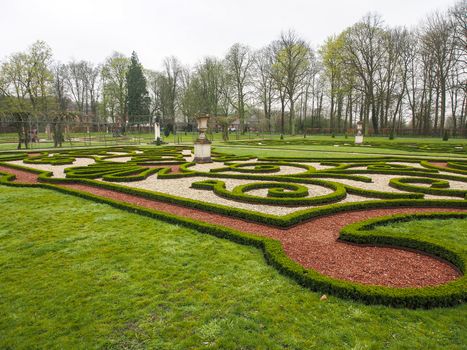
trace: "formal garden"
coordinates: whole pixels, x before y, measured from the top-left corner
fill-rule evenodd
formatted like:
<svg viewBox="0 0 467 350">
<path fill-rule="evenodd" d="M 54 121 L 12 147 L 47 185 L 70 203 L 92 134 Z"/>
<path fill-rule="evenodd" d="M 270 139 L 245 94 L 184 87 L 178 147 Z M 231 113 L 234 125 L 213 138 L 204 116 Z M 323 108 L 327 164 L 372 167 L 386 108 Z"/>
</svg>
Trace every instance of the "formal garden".
<svg viewBox="0 0 467 350">
<path fill-rule="evenodd" d="M 191 141 L 177 145 L 129 145 L 0 152 L 1 255 L 0 290 L 0 344 L 2 348 L 223 348 L 389 348 L 393 349 L 434 348 L 462 349 L 465 345 L 467 282 L 465 275 L 467 256 L 467 143 L 461 139 L 438 142 L 432 139 L 370 139 L 360 146 L 342 137 L 247 138 L 225 142 L 214 142 L 210 162 L 198 161 Z"/>
</svg>

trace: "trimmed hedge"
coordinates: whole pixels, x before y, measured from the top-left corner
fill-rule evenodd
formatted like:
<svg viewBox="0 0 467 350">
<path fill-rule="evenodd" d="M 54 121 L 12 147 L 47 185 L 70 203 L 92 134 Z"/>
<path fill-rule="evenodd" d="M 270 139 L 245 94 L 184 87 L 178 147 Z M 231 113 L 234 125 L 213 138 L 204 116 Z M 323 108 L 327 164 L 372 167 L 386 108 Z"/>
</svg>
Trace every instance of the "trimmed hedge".
<svg viewBox="0 0 467 350">
<path fill-rule="evenodd" d="M 428 152 L 451 153 L 457 153 L 464 154 L 467 150 L 467 144 L 463 143 L 442 144 L 438 143 L 403 142 L 385 141 L 365 141 L 363 145 L 355 145 L 354 142 L 350 142 L 347 140 L 336 140 L 338 139 L 328 140 L 296 139 L 290 140 L 284 139 L 286 140 L 263 140 L 259 141 L 255 140 L 229 141 L 228 144 L 233 145 L 237 145 L 268 146 L 289 146 L 300 145 L 298 146 L 308 145 L 312 146 L 315 145 L 320 146 L 324 145 L 333 146 L 358 147 L 365 147 L 391 149 L 396 151 L 401 150 L 411 152 Z"/>
<path fill-rule="evenodd" d="M 286 228 L 312 218 L 350 210 L 361 210 L 375 208 L 418 207 L 436 207 L 459 208 L 467 208 L 467 201 L 461 200 L 435 200 L 413 199 L 395 199 L 371 201 L 340 203 L 326 205 L 316 208 L 309 208 L 297 211 L 283 216 L 279 216 L 250 211 L 238 208 L 174 196 L 163 193 L 156 192 L 124 186 L 116 184 L 84 179 L 55 179 L 50 177 L 52 173 L 45 173 L 39 176 L 39 180 L 54 183 L 67 182 L 88 184 L 87 185 L 109 189 L 125 193 L 132 194 L 146 198 L 189 207 L 235 217 L 268 225 Z"/>
<path fill-rule="evenodd" d="M 136 206 L 131 204 L 97 196 L 89 193 L 46 184 L 21 184 L 8 182 L 12 178 L 4 175 L 0 180 L 1 184 L 12 186 L 35 187 L 46 188 L 113 206 L 130 212 L 197 230 L 201 233 L 208 234 L 242 244 L 256 247 L 262 250 L 266 260 L 281 273 L 291 278 L 301 285 L 315 291 L 332 294 L 338 297 L 360 301 L 367 304 L 379 304 L 396 307 L 417 308 L 428 308 L 450 306 L 465 302 L 466 298 L 465 277 L 447 284 L 435 287 L 419 288 L 403 288 L 399 289 L 375 286 L 371 286 L 334 279 L 323 275 L 314 270 L 305 268 L 291 259 L 286 255 L 280 242 L 269 238 L 256 236 L 216 225 L 201 222 L 150 209 Z"/>
<path fill-rule="evenodd" d="M 459 197 L 467 199 L 467 190 L 445 189 L 449 187 L 448 181 L 425 178 L 391 178 L 389 184 L 392 187 L 401 190 L 413 192 L 417 192 L 434 195 L 447 196 L 452 196 Z M 432 186 L 430 187 L 416 186 L 411 184 L 428 184 Z"/>
<path fill-rule="evenodd" d="M 389 199 L 422 199 L 425 195 L 418 193 L 405 193 L 387 192 L 371 190 L 355 187 L 348 185 L 344 185 L 346 189 L 347 193 L 357 195 L 364 197 L 376 198 Z"/>
<path fill-rule="evenodd" d="M 447 162 L 449 167 L 454 169 L 463 170 L 464 172 L 463 174 L 467 175 L 467 162 L 463 162 L 455 161 L 457 162 L 451 161 L 449 161 Z"/>
<path fill-rule="evenodd" d="M 314 197 L 308 197 L 304 198 L 308 193 L 308 187 L 293 184 L 269 182 L 254 183 L 236 186 L 232 191 L 226 191 L 225 182 L 221 181 L 203 181 L 193 183 L 191 187 L 201 189 L 211 189 L 215 193 L 221 197 L 247 203 L 265 204 L 278 206 L 285 205 L 289 206 L 300 205 L 312 205 L 336 202 L 346 197 L 346 192 L 344 186 L 340 184 L 326 181 L 314 180 L 308 180 L 308 183 L 326 187 L 335 191 L 326 195 Z M 264 197 L 249 195 L 245 192 L 256 189 L 261 189 L 267 188 L 272 196 L 268 197 Z M 284 189 L 293 190 L 292 195 L 288 196 L 289 192 L 283 192 Z"/>
<path fill-rule="evenodd" d="M 441 171 L 454 173 L 458 174 L 467 175 L 467 173 L 466 166 L 462 163 L 451 162 L 447 161 L 448 167 L 446 167 L 438 166 L 429 162 L 429 161 L 424 160 L 420 162 L 421 165 L 427 168 L 434 169 Z"/>
<path fill-rule="evenodd" d="M 104 188 L 135 195 L 142 197 L 185 206 L 206 211 L 232 216 L 251 221 L 273 226 L 286 228 L 295 225 L 312 218 L 350 210 L 362 210 L 376 208 L 419 207 L 467 208 L 467 201 L 459 200 L 392 199 L 330 204 L 322 206 L 318 208 L 309 208 L 301 210 L 282 216 L 271 215 L 207 202 L 202 202 L 186 198 L 172 196 L 167 194 L 129 187 L 106 182 L 83 179 L 71 179 L 67 178 L 63 179 L 52 178 L 52 173 L 11 164 L 5 163 L 0 164 L 9 167 L 41 174 L 38 179 L 44 182 L 55 183 L 66 182 L 87 184 L 91 186 Z M 277 181 L 294 181 L 306 183 L 309 179 L 278 178 Z"/>
<path fill-rule="evenodd" d="M 393 223 L 432 219 L 467 219 L 467 213 L 463 212 L 454 212 L 444 213 L 433 213 L 401 214 L 375 218 L 355 223 L 348 225 L 341 230 L 339 239 L 345 241 L 353 243 L 374 245 L 393 246 L 419 250 L 433 255 L 448 261 L 458 268 L 464 275 L 460 278 L 449 283 L 437 287 L 421 288 L 426 292 L 419 296 L 426 302 L 433 302 L 434 299 L 438 300 L 444 305 L 449 305 L 452 303 L 467 301 L 467 277 L 465 274 L 467 263 L 467 250 L 454 246 L 447 247 L 435 239 L 430 239 L 422 240 L 410 237 L 402 237 L 395 234 L 387 234 L 383 235 L 369 231 L 377 227 Z M 437 293 L 430 293 L 435 289 Z"/>
</svg>

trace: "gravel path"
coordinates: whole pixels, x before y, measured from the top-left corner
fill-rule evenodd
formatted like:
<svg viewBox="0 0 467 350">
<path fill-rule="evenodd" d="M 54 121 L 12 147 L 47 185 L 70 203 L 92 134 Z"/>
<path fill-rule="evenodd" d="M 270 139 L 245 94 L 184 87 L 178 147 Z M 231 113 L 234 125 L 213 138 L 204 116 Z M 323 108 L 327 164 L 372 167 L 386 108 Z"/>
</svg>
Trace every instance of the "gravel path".
<svg viewBox="0 0 467 350">
<path fill-rule="evenodd" d="M 81 184 L 64 184 L 60 186 L 93 193 L 100 196 L 170 213 L 177 215 L 232 228 L 257 235 L 270 237 L 281 241 L 287 255 L 307 268 L 312 268 L 324 274 L 340 279 L 374 285 L 397 287 L 419 287 L 442 284 L 452 280 L 460 276 L 460 272 L 447 262 L 418 252 L 395 248 L 353 245 L 338 241 L 339 231 L 345 225 L 370 218 L 395 214 L 409 213 L 454 211 L 454 209 L 438 208 L 411 208 L 381 209 L 347 212 L 317 218 L 288 229 L 280 229 L 245 221 L 231 217 L 202 211 L 143 198 L 114 191 Z M 0 170 L 17 175 L 17 181 L 28 182 L 36 182 L 37 175 L 23 171 L 0 166 Z M 467 211 L 459 209 L 455 211 Z"/>
<path fill-rule="evenodd" d="M 60 178 L 65 178 L 66 176 L 64 171 L 66 168 L 80 166 L 87 166 L 95 163 L 95 160 L 90 158 L 76 158 L 75 162 L 72 164 L 61 165 L 39 164 L 31 164 L 25 163 L 21 160 L 15 161 L 10 161 L 6 163 L 13 164 L 28 167 L 40 170 L 48 171 L 53 172 L 53 177 Z"/>
</svg>

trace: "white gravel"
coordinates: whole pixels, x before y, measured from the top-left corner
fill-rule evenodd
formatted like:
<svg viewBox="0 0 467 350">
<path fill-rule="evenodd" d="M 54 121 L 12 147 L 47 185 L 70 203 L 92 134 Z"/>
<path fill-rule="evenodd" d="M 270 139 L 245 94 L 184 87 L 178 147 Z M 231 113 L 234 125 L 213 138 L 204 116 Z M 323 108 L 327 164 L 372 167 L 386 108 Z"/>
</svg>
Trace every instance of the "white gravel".
<svg viewBox="0 0 467 350">
<path fill-rule="evenodd" d="M 113 158 L 109 158 L 105 159 L 106 161 L 113 162 L 118 162 L 125 163 L 131 160 L 133 158 L 131 157 L 117 157 Z"/>
<path fill-rule="evenodd" d="M 7 163 L 9 163 L 23 166 L 31 168 L 53 172 L 53 177 L 58 178 L 66 178 L 64 171 L 66 168 L 78 166 L 87 166 L 91 164 L 95 163 L 94 159 L 86 158 L 76 158 L 75 162 L 72 164 L 61 165 L 39 164 L 29 164 L 22 161 L 11 161 Z"/>
<path fill-rule="evenodd" d="M 318 206 L 309 206 L 293 207 L 251 204 L 221 198 L 209 190 L 194 189 L 190 187 L 193 182 L 214 179 L 201 176 L 176 179 L 158 179 L 156 174 L 142 181 L 121 183 L 121 185 L 165 193 L 176 196 L 200 201 L 275 215 L 285 215 L 290 213 Z M 393 188 L 388 185 L 390 179 L 402 176 L 394 175 L 362 174 L 372 179 L 373 183 L 367 183 L 345 179 L 325 178 L 319 178 L 364 189 L 396 193 L 407 193 Z M 52 171 L 56 178 L 65 178 L 64 169 L 74 166 L 87 166 L 94 163 L 94 159 L 86 158 L 77 158 L 73 164 L 62 165 L 36 164 L 27 164 L 22 161 L 10 161 L 9 163 L 42 170 Z M 197 164 L 189 169 L 206 172 L 212 169 L 226 166 L 221 162 L 213 162 L 215 163 Z M 333 192 L 325 187 L 315 185 L 301 184 L 308 187 L 311 196 L 320 196 Z M 220 179 L 226 183 L 226 188 L 231 191 L 236 186 L 249 183 L 262 181 L 234 179 Z M 296 174 L 306 170 L 300 168 L 280 165 L 281 171 L 270 175 Z M 341 203 L 374 200 L 379 199 L 348 195 Z M 451 189 L 467 189 L 467 184 L 459 181 L 449 181 Z M 248 194 L 260 196 L 267 196 L 267 189 L 259 189 L 247 192 Z M 456 197 L 428 195 L 424 195 L 426 199 L 453 199 Z M 129 161 L 132 157 L 119 157 L 108 159 L 112 161 L 125 162 Z M 313 166 L 319 170 L 325 168 L 317 163 L 305 163 Z M 407 165 L 411 163 L 397 163 Z M 238 172 L 225 172 L 229 174 Z"/>
<path fill-rule="evenodd" d="M 272 206 L 268 205 L 251 204 L 225 199 L 216 195 L 213 191 L 209 190 L 194 189 L 190 187 L 193 182 L 208 180 L 212 180 L 212 178 L 198 177 L 193 177 L 177 179 L 157 179 L 157 176 L 151 176 L 146 179 L 138 182 L 122 183 L 120 184 L 127 186 L 148 190 L 165 193 L 175 196 L 192 199 L 205 202 L 254 211 L 276 215 L 284 215 L 304 208 Z M 226 184 L 226 189 L 231 190 L 238 185 L 250 183 L 252 180 L 222 179 Z"/>
<path fill-rule="evenodd" d="M 272 173 L 256 173 L 252 172 L 246 174 L 257 175 L 288 175 L 297 174 L 301 173 L 306 172 L 306 169 L 298 167 L 282 165 L 278 164 L 280 171 Z M 227 166 L 222 162 L 213 162 L 211 163 L 197 164 L 193 166 L 189 167 L 189 169 L 201 172 L 210 172 L 211 169 L 225 168 Z M 244 174 L 243 172 L 233 171 L 223 171 L 222 174 Z M 261 162 L 255 162 L 248 161 L 244 162 L 235 162 L 238 163 L 245 164 L 251 163 L 261 165 Z"/>
<path fill-rule="evenodd" d="M 157 176 L 150 176 L 145 180 L 137 182 L 121 183 L 122 185 L 165 193 L 180 197 L 188 198 L 210 203 L 217 204 L 270 214 L 277 215 L 284 215 L 307 208 L 315 207 L 317 206 L 308 206 L 292 207 L 268 205 L 252 204 L 225 199 L 216 195 L 213 191 L 208 190 L 194 189 L 190 187 L 193 182 L 208 180 L 212 180 L 212 178 L 198 177 L 194 177 L 178 179 L 157 179 Z M 311 196 L 321 196 L 332 192 L 332 190 L 321 186 L 313 185 L 305 185 L 309 190 Z M 226 179 L 220 179 L 226 183 L 226 189 L 230 191 L 236 186 L 253 182 L 250 180 Z M 268 189 L 262 189 L 247 192 L 252 195 L 261 195 L 266 196 Z"/>
<path fill-rule="evenodd" d="M 317 170 L 326 170 L 334 168 L 336 166 L 321 165 L 320 163 L 314 162 L 309 163 L 301 162 L 299 163 L 309 165 L 313 167 Z"/>
<path fill-rule="evenodd" d="M 327 180 L 365 189 L 372 190 L 388 192 L 403 192 L 399 190 L 389 186 L 389 182 L 391 178 L 410 177 L 408 176 L 391 175 L 369 174 L 362 174 L 365 176 L 371 178 L 373 182 L 369 183 L 351 180 L 346 179 L 322 178 Z M 455 181 L 447 180 L 450 184 L 450 189 L 467 189 L 467 184 L 459 181 Z M 419 175 L 417 175 L 412 177 L 424 177 Z M 420 186 L 425 186 L 422 184 L 414 184 Z"/>
</svg>

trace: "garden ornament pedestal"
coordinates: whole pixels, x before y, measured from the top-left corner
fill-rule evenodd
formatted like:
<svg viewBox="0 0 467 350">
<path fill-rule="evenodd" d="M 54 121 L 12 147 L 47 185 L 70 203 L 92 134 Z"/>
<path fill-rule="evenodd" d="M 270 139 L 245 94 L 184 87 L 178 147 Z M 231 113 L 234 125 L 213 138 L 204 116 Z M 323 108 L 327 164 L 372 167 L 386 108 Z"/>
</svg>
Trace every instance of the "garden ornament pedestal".
<svg viewBox="0 0 467 350">
<path fill-rule="evenodd" d="M 161 143 L 160 125 L 159 118 L 157 117 L 153 117 L 154 125 L 154 143 L 158 145 Z"/>
<path fill-rule="evenodd" d="M 160 137 L 160 124 L 156 122 L 154 126 L 154 131 L 155 137 L 154 141 L 157 142 L 161 140 Z"/>
<path fill-rule="evenodd" d="M 195 142 L 194 147 L 194 162 L 199 163 L 206 163 L 211 162 L 211 143 L 206 137 L 207 126 L 209 118 L 209 115 L 205 115 L 197 117 L 198 128 L 199 134 L 198 138 Z"/>
<path fill-rule="evenodd" d="M 363 136 L 362 132 L 363 128 L 363 124 L 360 120 L 358 123 L 357 121 L 357 133 L 355 137 L 355 144 L 362 144 L 363 142 Z"/>
</svg>

